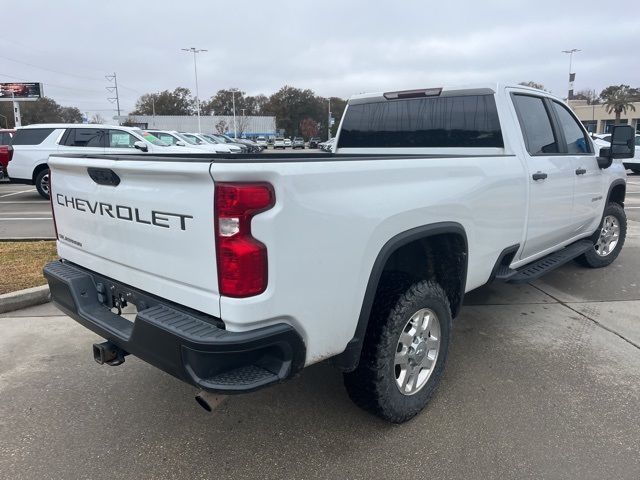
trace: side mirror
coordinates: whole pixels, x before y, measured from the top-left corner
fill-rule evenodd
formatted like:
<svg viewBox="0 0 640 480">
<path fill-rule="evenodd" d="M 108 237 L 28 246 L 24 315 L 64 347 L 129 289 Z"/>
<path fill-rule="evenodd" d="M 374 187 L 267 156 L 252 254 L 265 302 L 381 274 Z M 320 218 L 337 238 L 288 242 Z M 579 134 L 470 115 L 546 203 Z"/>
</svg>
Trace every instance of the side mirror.
<svg viewBox="0 0 640 480">
<path fill-rule="evenodd" d="M 635 151 L 635 129 L 629 125 L 613 126 L 611 141 L 611 153 L 613 159 L 620 159 L 633 158 Z"/>
<path fill-rule="evenodd" d="M 181 141 L 176 141 L 175 145 L 180 146 L 184 146 L 186 145 L 185 142 L 180 140 Z"/>
<path fill-rule="evenodd" d="M 612 146 L 601 149 L 597 160 L 599 167 L 603 169 L 608 168 L 612 163 L 614 159 L 620 159 L 633 158 L 635 153 L 635 129 L 629 125 L 619 125 L 612 128 L 611 145 Z"/>
<path fill-rule="evenodd" d="M 600 169 L 605 169 L 610 167 L 613 161 L 613 158 L 611 154 L 611 148 L 605 147 L 600 149 L 599 155 L 596 160 Z"/>
<path fill-rule="evenodd" d="M 147 152 L 148 150 L 148 146 L 145 142 L 141 141 L 137 141 L 133 143 L 134 148 L 141 150 L 143 152 Z"/>
</svg>

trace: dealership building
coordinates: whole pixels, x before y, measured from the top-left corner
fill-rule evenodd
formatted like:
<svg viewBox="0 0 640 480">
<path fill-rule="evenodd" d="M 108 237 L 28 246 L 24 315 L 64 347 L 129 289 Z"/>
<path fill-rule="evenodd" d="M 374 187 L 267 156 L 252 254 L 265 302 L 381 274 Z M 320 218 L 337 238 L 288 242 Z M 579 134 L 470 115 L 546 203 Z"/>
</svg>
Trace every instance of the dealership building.
<svg viewBox="0 0 640 480">
<path fill-rule="evenodd" d="M 609 133 L 615 122 L 615 112 L 608 113 L 606 108 L 603 104 L 593 105 L 588 105 L 587 100 L 570 100 L 569 104 L 574 111 L 579 120 L 581 120 L 589 132 L 596 133 Z M 622 113 L 620 123 L 627 124 L 633 126 L 636 132 L 640 134 L 640 102 L 633 102 L 634 110 L 628 108 L 626 114 Z"/>
<path fill-rule="evenodd" d="M 174 130 L 184 132 L 198 132 L 198 116 L 162 115 L 130 115 L 113 117 L 120 123 L 126 123 L 144 129 Z M 276 135 L 276 116 L 246 116 L 236 115 L 235 124 L 238 135 L 247 138 L 253 138 L 259 136 L 271 137 Z M 200 119 L 201 133 L 219 133 L 221 129 L 228 135 L 234 136 L 234 116 L 206 116 L 202 115 Z"/>
</svg>

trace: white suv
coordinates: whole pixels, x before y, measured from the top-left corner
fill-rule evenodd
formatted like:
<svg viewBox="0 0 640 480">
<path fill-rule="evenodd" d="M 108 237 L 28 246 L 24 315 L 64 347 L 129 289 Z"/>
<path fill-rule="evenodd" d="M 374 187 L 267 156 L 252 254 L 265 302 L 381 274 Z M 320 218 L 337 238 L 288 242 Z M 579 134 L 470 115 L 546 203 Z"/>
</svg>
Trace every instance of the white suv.
<svg viewBox="0 0 640 480">
<path fill-rule="evenodd" d="M 35 185 L 39 194 L 45 198 L 49 199 L 49 170 L 47 162 L 50 155 L 56 153 L 93 155 L 127 153 L 187 153 L 187 149 L 169 146 L 155 137 L 137 128 L 90 124 L 35 124 L 19 128 L 12 139 L 13 157 L 8 167 L 8 173 L 12 182 Z M 190 153 L 203 153 L 199 150 L 188 149 Z"/>
</svg>

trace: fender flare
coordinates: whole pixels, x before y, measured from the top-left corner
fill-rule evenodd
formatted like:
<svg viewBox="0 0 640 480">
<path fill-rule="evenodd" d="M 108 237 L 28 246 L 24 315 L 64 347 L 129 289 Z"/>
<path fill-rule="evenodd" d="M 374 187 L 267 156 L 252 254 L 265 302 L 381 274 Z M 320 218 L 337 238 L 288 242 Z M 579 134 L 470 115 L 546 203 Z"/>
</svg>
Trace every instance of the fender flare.
<svg viewBox="0 0 640 480">
<path fill-rule="evenodd" d="M 609 185 L 605 207 L 610 201 L 611 195 L 614 188 L 620 185 L 624 185 L 625 195 L 626 197 L 626 180 L 621 178 L 619 178 L 615 180 Z M 623 198 L 623 207 L 624 205 L 624 196 Z"/>
<path fill-rule="evenodd" d="M 335 357 L 334 364 L 343 371 L 353 371 L 357 366 L 359 361 L 363 343 L 368 326 L 370 313 L 381 276 L 387 261 L 396 250 L 414 241 L 431 237 L 437 235 L 451 233 L 459 235 L 464 241 L 464 261 L 460 288 L 459 301 L 457 305 L 451 305 L 453 317 L 460 311 L 465 293 L 468 263 L 468 243 L 465 228 L 458 222 L 441 222 L 413 228 L 395 235 L 382 246 L 375 260 L 370 273 L 354 335 L 343 352 Z"/>
</svg>

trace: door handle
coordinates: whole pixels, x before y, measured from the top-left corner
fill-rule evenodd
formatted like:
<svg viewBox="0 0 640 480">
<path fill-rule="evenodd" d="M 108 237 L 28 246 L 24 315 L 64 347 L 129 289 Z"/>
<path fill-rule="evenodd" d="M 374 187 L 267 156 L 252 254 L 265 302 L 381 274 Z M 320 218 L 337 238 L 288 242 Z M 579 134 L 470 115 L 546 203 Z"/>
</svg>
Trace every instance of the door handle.
<svg viewBox="0 0 640 480">
<path fill-rule="evenodd" d="M 547 178 L 547 174 L 539 171 L 532 175 L 533 180 L 537 181 L 538 180 L 542 180 Z"/>
<path fill-rule="evenodd" d="M 581 167 L 575 170 L 576 175 L 581 175 L 586 174 L 587 170 Z"/>
</svg>

